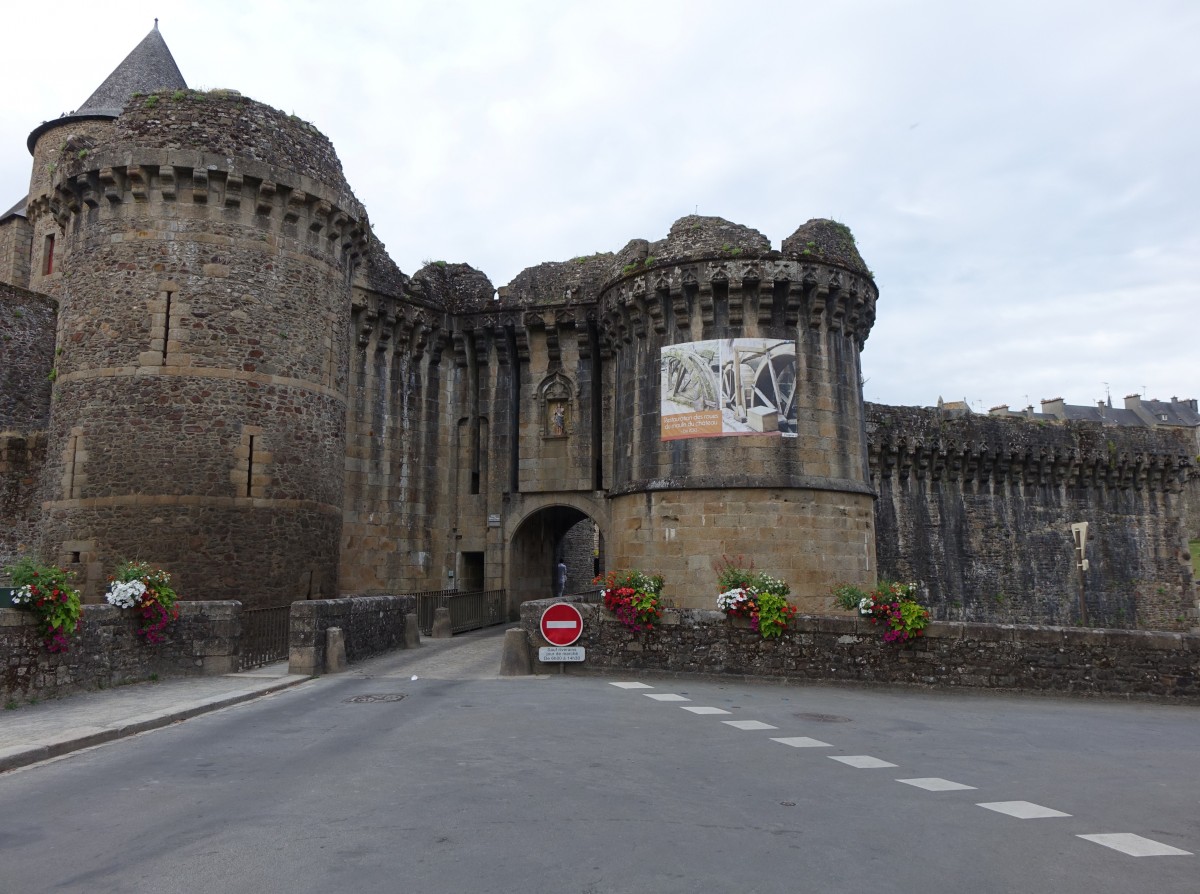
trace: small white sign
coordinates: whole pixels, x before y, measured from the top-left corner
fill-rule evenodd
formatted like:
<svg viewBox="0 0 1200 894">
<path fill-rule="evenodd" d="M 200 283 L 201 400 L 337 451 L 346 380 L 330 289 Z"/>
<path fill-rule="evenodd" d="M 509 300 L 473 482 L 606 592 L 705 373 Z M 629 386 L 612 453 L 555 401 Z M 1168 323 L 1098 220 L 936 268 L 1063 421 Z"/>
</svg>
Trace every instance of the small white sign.
<svg viewBox="0 0 1200 894">
<path fill-rule="evenodd" d="M 585 660 L 585 647 L 540 647 L 538 656 L 540 661 L 544 663 L 559 662 L 581 662 Z"/>
</svg>

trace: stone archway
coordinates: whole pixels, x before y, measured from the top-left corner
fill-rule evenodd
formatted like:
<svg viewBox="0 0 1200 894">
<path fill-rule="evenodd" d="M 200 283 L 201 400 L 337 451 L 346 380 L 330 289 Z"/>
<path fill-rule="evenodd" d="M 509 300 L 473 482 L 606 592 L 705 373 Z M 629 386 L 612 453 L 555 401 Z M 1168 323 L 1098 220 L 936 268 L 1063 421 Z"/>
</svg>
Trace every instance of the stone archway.
<svg viewBox="0 0 1200 894">
<path fill-rule="evenodd" d="M 555 504 L 533 511 L 519 523 L 509 541 L 507 569 L 508 574 L 507 587 L 510 617 L 518 616 L 521 603 L 529 600 L 550 598 L 555 595 L 555 568 L 562 558 L 568 566 L 567 593 L 589 586 L 592 576 L 588 572 L 587 563 L 593 559 L 593 549 L 603 557 L 603 535 L 595 519 L 579 508 Z M 595 530 L 595 546 L 590 545 Z"/>
</svg>

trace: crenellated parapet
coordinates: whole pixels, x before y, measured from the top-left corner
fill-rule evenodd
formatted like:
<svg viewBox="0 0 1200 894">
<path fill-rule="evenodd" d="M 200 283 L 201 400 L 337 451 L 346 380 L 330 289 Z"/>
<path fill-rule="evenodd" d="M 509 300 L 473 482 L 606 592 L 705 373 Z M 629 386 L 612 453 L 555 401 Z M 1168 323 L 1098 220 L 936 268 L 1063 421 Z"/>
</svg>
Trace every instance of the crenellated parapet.
<svg viewBox="0 0 1200 894">
<path fill-rule="evenodd" d="M 331 143 L 311 125 L 263 104 L 226 91 L 177 93 L 134 98 L 118 119 L 100 122 L 69 121 L 36 134 L 35 167 L 27 210 L 32 225 L 51 219 L 60 231 L 69 232 L 72 219 L 88 211 L 132 219 L 210 219 L 220 223 L 251 226 L 269 237 L 298 240 L 309 251 L 356 267 L 371 244 L 370 226 L 364 209 L 347 184 Z"/>
<path fill-rule="evenodd" d="M 851 339 L 860 350 L 874 322 L 878 292 L 872 276 L 859 255 L 849 229 L 833 221 L 811 220 L 782 242 L 782 250 L 774 250 L 763 233 L 718 218 L 691 216 L 676 221 L 666 238 L 652 243 L 636 238 L 616 255 L 598 299 L 604 338 L 611 345 L 627 344 L 651 334 L 666 342 L 710 339 L 733 333 L 785 338 L 797 328 L 835 332 Z"/>
<path fill-rule="evenodd" d="M 920 480 L 1001 486 L 1010 485 L 1079 488 L 1111 488 L 1178 492 L 1197 465 L 1189 453 L 1187 435 L 1177 432 L 1108 427 L 1090 423 L 1049 423 L 1012 417 L 974 416 L 945 417 L 937 410 L 867 404 L 869 459 L 872 479 Z"/>
<path fill-rule="evenodd" d="M 721 327 L 766 333 L 802 327 L 834 331 L 852 339 L 861 349 L 874 323 L 878 292 L 872 280 L 864 275 L 822 263 L 783 259 L 740 260 L 717 257 L 664 266 L 654 261 L 607 284 L 601 298 L 600 311 L 606 337 L 615 342 L 627 342 L 651 332 L 666 336 L 671 328 L 703 338 L 712 338 Z"/>
<path fill-rule="evenodd" d="M 170 217 L 172 205 L 180 215 L 191 216 L 204 212 L 224 220 L 234 218 L 276 236 L 300 240 L 327 253 L 330 257 L 355 264 L 366 253 L 370 240 L 370 226 L 360 208 L 341 206 L 331 199 L 335 191 L 316 183 L 288 184 L 282 172 L 253 163 L 230 167 L 230 159 L 199 153 L 130 152 L 131 162 L 57 173 L 49 194 L 31 199 L 28 213 L 33 221 L 49 214 L 63 231 L 71 225 L 72 218 L 91 208 L 119 213 L 121 205 L 134 206 L 132 214 Z"/>
</svg>

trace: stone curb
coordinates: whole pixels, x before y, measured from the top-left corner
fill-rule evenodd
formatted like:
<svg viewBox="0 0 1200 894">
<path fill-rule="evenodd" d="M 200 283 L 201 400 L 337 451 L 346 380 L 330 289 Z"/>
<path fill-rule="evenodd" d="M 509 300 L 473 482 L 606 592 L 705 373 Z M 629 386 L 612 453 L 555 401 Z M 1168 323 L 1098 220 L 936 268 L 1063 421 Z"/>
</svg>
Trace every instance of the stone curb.
<svg viewBox="0 0 1200 894">
<path fill-rule="evenodd" d="M 58 738 L 0 751 L 0 774 L 70 753 L 163 727 L 226 707 L 235 705 L 296 686 L 315 678 L 311 676 L 292 675 L 263 687 L 228 695 L 214 697 L 179 708 L 134 718 L 112 727 L 85 726 L 66 731 Z"/>
</svg>

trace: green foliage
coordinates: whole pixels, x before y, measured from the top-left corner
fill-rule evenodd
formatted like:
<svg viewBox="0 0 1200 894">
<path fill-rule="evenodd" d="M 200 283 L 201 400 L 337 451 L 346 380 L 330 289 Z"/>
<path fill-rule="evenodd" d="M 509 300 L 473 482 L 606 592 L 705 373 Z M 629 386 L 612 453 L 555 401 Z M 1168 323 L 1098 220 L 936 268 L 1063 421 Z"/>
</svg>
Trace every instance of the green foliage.
<svg viewBox="0 0 1200 894">
<path fill-rule="evenodd" d="M 914 599 L 917 588 L 915 583 L 906 584 L 881 579 L 875 590 L 868 592 L 850 584 L 839 584 L 830 589 L 835 601 L 840 608 L 857 611 L 862 617 L 869 618 L 873 624 L 884 624 L 883 638 L 885 642 L 902 643 L 922 635 L 929 622 L 929 611 Z"/>
<path fill-rule="evenodd" d="M 58 376 L 57 368 L 52 368 L 50 372 L 46 379 L 52 383 L 55 382 Z"/>
<path fill-rule="evenodd" d="M 159 101 L 159 97 L 155 94 L 151 94 L 144 100 L 144 107 L 148 109 L 152 109 L 156 107 Z"/>
<path fill-rule="evenodd" d="M 760 593 L 757 598 L 757 628 L 761 636 L 765 639 L 778 637 L 785 630 L 796 613 L 795 607 L 790 604 L 785 597 L 772 593 Z"/>
<path fill-rule="evenodd" d="M 731 557 L 723 555 L 720 561 L 713 563 L 713 568 L 717 572 L 718 586 L 723 591 L 739 588 L 748 588 L 752 586 L 756 573 L 753 567 L 753 559 L 747 560 L 741 555 Z"/>
<path fill-rule="evenodd" d="M 149 643 L 160 643 L 165 640 L 167 628 L 178 618 L 178 595 L 171 585 L 169 573 L 145 562 L 135 561 L 126 561 L 121 563 L 110 580 L 110 585 L 106 594 L 106 601 L 121 608 L 134 610 L 140 618 L 139 634 Z"/>
<path fill-rule="evenodd" d="M 791 588 L 786 582 L 753 569 L 753 560 L 748 561 L 741 555 L 733 558 L 722 556 L 720 562 L 714 562 L 713 567 L 717 573 L 718 585 L 722 591 L 717 598 L 717 607 L 731 617 L 744 617 L 750 619 L 752 626 L 765 639 L 777 637 L 786 629 L 797 610 L 786 600 Z"/>
<path fill-rule="evenodd" d="M 77 157 L 81 161 L 87 158 L 89 154 L 89 150 L 85 148 L 80 150 L 79 151 Z"/>
<path fill-rule="evenodd" d="M 5 569 L 17 591 L 11 599 L 15 607 L 36 613 L 47 650 L 51 652 L 66 652 L 69 646 L 69 637 L 75 633 L 80 623 L 82 608 L 79 594 L 70 583 L 73 575 L 59 567 L 42 565 L 26 557 Z"/>
<path fill-rule="evenodd" d="M 172 93 L 171 98 L 176 101 L 179 101 L 185 99 L 187 95 L 186 91 L 182 90 L 177 90 Z"/>
<path fill-rule="evenodd" d="M 855 238 L 849 227 L 837 221 L 831 221 L 832 227 L 841 235 L 848 240 L 851 244 L 855 244 Z"/>
<path fill-rule="evenodd" d="M 1192 559 L 1193 569 L 1193 576 L 1200 580 L 1200 540 L 1190 540 L 1189 547 Z"/>
<path fill-rule="evenodd" d="M 856 586 L 845 583 L 840 583 L 831 588 L 831 594 L 834 598 L 835 604 L 840 608 L 847 611 L 858 611 L 863 600 L 869 598 L 867 592 Z"/>
<path fill-rule="evenodd" d="M 614 614 L 621 623 L 633 632 L 651 631 L 661 615 L 662 604 L 660 596 L 665 579 L 657 575 L 650 576 L 636 569 L 624 569 L 609 572 L 604 576 L 596 578 L 594 582 L 603 584 L 603 599 L 605 607 Z"/>
</svg>

